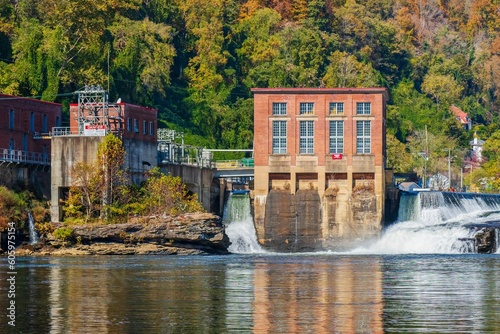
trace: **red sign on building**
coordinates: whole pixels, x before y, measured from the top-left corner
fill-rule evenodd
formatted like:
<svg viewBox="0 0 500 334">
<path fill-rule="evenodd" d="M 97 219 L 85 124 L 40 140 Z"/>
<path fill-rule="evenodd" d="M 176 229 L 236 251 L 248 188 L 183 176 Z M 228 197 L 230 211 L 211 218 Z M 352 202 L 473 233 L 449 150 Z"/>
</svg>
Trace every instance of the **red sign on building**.
<svg viewBox="0 0 500 334">
<path fill-rule="evenodd" d="M 342 160 L 343 156 L 342 154 L 332 154 L 332 160 Z"/>
</svg>

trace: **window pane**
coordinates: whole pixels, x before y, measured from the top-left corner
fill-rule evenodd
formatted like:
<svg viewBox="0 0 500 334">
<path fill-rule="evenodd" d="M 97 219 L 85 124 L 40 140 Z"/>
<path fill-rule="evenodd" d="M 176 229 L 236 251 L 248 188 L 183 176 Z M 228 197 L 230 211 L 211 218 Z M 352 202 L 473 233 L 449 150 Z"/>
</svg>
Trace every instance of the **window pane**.
<svg viewBox="0 0 500 334">
<path fill-rule="evenodd" d="M 273 103 L 273 109 L 272 111 L 273 115 L 286 115 L 287 113 L 287 104 L 285 103 Z"/>
<path fill-rule="evenodd" d="M 273 138 L 272 139 L 273 154 L 286 154 L 286 140 L 287 142 L 286 133 L 286 121 L 273 121 L 272 126 L 272 134 Z"/>
<path fill-rule="evenodd" d="M 330 106 L 329 110 L 331 115 L 339 114 L 343 114 L 344 112 L 344 103 L 336 102 L 330 102 Z"/>
<path fill-rule="evenodd" d="M 300 139 L 299 146 L 301 155 L 302 154 L 313 154 L 314 152 L 314 122 L 312 121 L 301 121 L 300 124 Z"/>
<path fill-rule="evenodd" d="M 48 131 L 48 125 L 47 116 L 48 115 L 44 114 L 42 120 L 42 131 L 43 133 L 47 133 Z"/>
<path fill-rule="evenodd" d="M 358 102 L 357 104 L 356 113 L 359 115 L 367 115 L 371 114 L 371 103 L 367 102 Z"/>
<path fill-rule="evenodd" d="M 343 153 L 344 138 L 344 122 L 342 121 L 330 121 L 330 153 Z"/>
<path fill-rule="evenodd" d="M 371 153 L 371 140 L 370 125 L 370 121 L 357 121 L 356 128 L 356 150 L 358 154 L 367 154 Z"/>
<path fill-rule="evenodd" d="M 14 129 L 14 110 L 10 110 L 9 115 L 9 129 Z"/>
<path fill-rule="evenodd" d="M 300 114 L 313 114 L 314 104 L 315 103 L 309 102 L 305 102 L 307 103 L 302 102 L 304 103 L 300 103 Z"/>
</svg>

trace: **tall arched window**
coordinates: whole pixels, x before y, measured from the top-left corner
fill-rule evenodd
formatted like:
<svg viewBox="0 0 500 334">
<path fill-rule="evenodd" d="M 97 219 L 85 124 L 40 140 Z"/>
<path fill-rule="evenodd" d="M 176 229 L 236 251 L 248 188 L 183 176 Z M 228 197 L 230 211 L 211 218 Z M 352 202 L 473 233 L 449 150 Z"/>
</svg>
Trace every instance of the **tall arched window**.
<svg viewBox="0 0 500 334">
<path fill-rule="evenodd" d="M 47 116 L 45 113 L 43 116 L 42 128 L 42 132 L 45 133 L 49 132 L 48 131 L 48 127 Z"/>
<path fill-rule="evenodd" d="M 25 132 L 23 135 L 23 151 L 28 151 L 28 136 Z"/>
<path fill-rule="evenodd" d="M 35 131 L 35 116 L 34 112 L 31 112 L 30 117 L 30 130 L 33 134 Z"/>
</svg>

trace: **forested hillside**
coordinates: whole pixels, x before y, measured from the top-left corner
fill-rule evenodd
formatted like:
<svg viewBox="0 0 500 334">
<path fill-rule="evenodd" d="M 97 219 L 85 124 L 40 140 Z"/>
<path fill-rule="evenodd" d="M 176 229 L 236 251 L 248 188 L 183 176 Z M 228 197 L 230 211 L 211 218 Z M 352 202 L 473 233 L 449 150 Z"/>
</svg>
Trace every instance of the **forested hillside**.
<svg viewBox="0 0 500 334">
<path fill-rule="evenodd" d="M 469 114 L 480 139 L 500 138 L 498 123 L 500 110 L 500 2 L 496 0 L 179 0 L 0 0 L 0 92 L 24 96 L 40 96 L 45 100 L 66 103 L 75 101 L 75 96 L 67 95 L 89 84 L 109 85 L 111 99 L 158 108 L 163 124 L 186 132 L 188 142 L 208 147 L 231 148 L 250 148 L 253 140 L 252 87 L 357 87 L 384 86 L 390 89 L 391 99 L 387 117 L 389 163 L 398 171 L 416 170 L 421 173 L 424 159 L 418 153 L 428 151 L 428 173 L 447 170 L 448 157 L 457 156 L 451 163 L 457 171 L 463 164 L 473 132 L 465 132 L 450 114 L 449 107 L 454 104 Z M 482 169 L 490 177 L 496 176 L 497 148 L 486 151 L 490 170 Z"/>
</svg>

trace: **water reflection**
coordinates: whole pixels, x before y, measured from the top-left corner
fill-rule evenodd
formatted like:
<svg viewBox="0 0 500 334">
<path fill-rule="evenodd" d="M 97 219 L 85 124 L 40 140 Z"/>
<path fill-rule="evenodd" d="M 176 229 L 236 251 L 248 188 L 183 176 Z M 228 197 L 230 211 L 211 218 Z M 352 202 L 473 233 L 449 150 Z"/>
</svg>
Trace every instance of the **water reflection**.
<svg viewBox="0 0 500 334">
<path fill-rule="evenodd" d="M 261 333 L 375 333 L 382 332 L 382 276 L 380 270 L 380 260 L 375 259 L 368 264 L 348 258 L 342 258 L 333 265 L 329 263 L 317 263 L 313 261 L 286 264 L 277 268 L 271 263 L 263 263 L 257 264 L 254 273 L 255 300 L 254 305 L 255 332 Z"/>
<path fill-rule="evenodd" d="M 348 256 L 329 255 L 302 256 L 263 256 L 156 257 L 19 258 L 16 300 L 17 316 L 16 333 L 295 333 L 350 333 L 495 332 L 500 325 L 497 313 L 500 308 L 500 283 L 496 278 L 500 273 L 500 262 L 498 256 Z M 6 295 L 7 286 L 3 277 L 0 283 L 1 294 Z M 5 298 L 0 298 L 0 306 L 3 313 L 6 308 Z"/>
<path fill-rule="evenodd" d="M 497 333 L 500 325 L 500 321 L 497 314 L 500 309 L 500 284 L 496 278 L 500 272 L 500 263 L 497 258 L 485 257 L 465 257 L 456 256 L 431 258 L 416 256 L 405 261 L 385 261 L 384 298 L 384 316 L 389 332 L 400 333 L 411 333 L 429 331 L 444 333 L 455 333 L 459 332 L 474 333 Z"/>
</svg>

